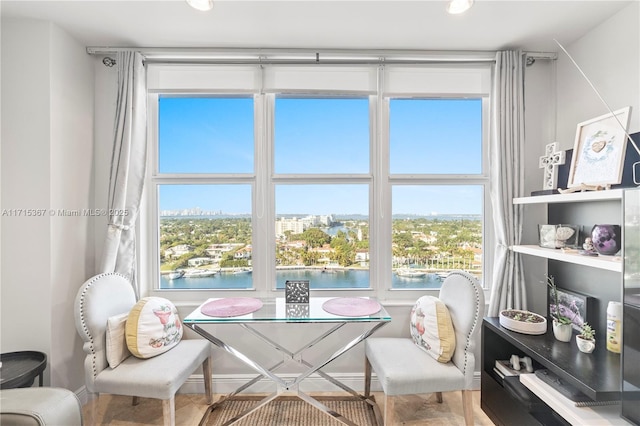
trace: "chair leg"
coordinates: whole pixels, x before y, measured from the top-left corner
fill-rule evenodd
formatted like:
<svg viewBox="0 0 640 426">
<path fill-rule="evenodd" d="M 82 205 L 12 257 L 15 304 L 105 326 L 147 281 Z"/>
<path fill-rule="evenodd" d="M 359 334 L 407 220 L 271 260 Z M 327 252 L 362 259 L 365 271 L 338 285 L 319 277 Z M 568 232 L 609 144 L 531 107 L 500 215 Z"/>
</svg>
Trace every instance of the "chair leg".
<svg viewBox="0 0 640 426">
<path fill-rule="evenodd" d="M 395 397 L 391 396 L 385 394 L 384 417 L 384 426 L 394 426 L 394 407 Z"/>
<path fill-rule="evenodd" d="M 100 398 L 100 393 L 88 393 L 88 410 L 86 413 L 88 418 L 83 418 L 83 423 L 90 425 L 97 425 L 101 424 L 102 419 L 99 418 Z"/>
<path fill-rule="evenodd" d="M 442 392 L 436 392 L 436 396 L 437 400 L 438 403 L 442 403 L 443 401 L 443 399 Z"/>
<path fill-rule="evenodd" d="M 365 378 L 364 387 L 364 394 L 365 398 L 369 398 L 370 394 L 371 380 L 371 365 L 368 359 L 365 354 L 365 370 L 364 374 Z"/>
<path fill-rule="evenodd" d="M 139 397 L 137 396 L 133 396 L 132 399 L 132 406 L 136 406 L 138 405 L 140 401 L 139 402 Z"/>
<path fill-rule="evenodd" d="M 163 426 L 175 426 L 175 396 L 170 397 L 172 398 L 166 400 L 162 400 L 163 412 Z"/>
<path fill-rule="evenodd" d="M 203 363 L 203 373 L 205 392 L 207 400 L 207 404 L 209 405 L 213 404 L 212 381 L 212 361 L 210 356 Z"/>
<path fill-rule="evenodd" d="M 472 390 L 462 390 L 462 403 L 465 422 L 465 426 L 473 426 L 474 422 L 473 413 L 473 409 Z"/>
</svg>

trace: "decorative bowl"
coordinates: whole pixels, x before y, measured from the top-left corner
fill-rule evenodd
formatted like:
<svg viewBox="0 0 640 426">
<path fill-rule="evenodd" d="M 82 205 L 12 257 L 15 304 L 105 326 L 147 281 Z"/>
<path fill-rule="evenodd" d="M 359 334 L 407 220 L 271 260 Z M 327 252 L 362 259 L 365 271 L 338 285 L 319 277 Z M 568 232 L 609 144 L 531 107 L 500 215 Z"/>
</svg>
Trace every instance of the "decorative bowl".
<svg viewBox="0 0 640 426">
<path fill-rule="evenodd" d="M 546 318 L 538 314 L 528 311 L 512 309 L 500 311 L 499 318 L 500 325 L 512 331 L 513 331 L 525 334 L 536 335 L 545 334 L 547 331 L 547 322 Z"/>
<path fill-rule="evenodd" d="M 602 224 L 604 225 L 594 225 L 591 232 L 592 242 L 595 250 L 602 255 L 615 255 L 621 248 L 621 229 L 620 225 Z"/>
</svg>

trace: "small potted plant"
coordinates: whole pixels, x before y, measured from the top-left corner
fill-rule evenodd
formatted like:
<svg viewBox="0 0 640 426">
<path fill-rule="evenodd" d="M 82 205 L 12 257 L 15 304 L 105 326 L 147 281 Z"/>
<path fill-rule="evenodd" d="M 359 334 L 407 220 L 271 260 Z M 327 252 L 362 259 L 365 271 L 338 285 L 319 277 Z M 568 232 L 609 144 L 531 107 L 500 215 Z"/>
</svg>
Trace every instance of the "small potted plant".
<svg viewBox="0 0 640 426">
<path fill-rule="evenodd" d="M 558 299 L 558 293 L 554 277 L 549 275 L 547 275 L 546 285 L 551 289 L 551 293 L 554 298 L 554 304 L 550 311 L 550 315 L 553 319 L 552 323 L 552 327 L 555 338 L 560 341 L 567 342 L 571 340 L 573 326 L 572 323 L 572 319 L 564 315 L 562 315 Z"/>
<path fill-rule="evenodd" d="M 591 353 L 595 348 L 595 331 L 589 324 L 585 322 L 582 326 L 580 334 L 576 336 L 576 341 L 577 345 L 581 352 L 587 353 Z"/>
</svg>

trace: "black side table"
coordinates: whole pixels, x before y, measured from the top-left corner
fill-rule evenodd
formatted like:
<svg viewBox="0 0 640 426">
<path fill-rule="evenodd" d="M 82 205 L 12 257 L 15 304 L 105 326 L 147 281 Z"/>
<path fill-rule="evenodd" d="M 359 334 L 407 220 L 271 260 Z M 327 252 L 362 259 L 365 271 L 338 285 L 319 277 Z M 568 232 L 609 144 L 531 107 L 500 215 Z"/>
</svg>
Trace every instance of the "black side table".
<svg viewBox="0 0 640 426">
<path fill-rule="evenodd" d="M 20 388 L 31 387 L 36 376 L 39 376 L 39 386 L 43 387 L 43 371 L 45 370 L 47 362 L 47 357 L 45 353 L 34 351 L 20 351 L 0 354 L 0 362 L 2 362 L 0 369 L 0 389 Z"/>
</svg>

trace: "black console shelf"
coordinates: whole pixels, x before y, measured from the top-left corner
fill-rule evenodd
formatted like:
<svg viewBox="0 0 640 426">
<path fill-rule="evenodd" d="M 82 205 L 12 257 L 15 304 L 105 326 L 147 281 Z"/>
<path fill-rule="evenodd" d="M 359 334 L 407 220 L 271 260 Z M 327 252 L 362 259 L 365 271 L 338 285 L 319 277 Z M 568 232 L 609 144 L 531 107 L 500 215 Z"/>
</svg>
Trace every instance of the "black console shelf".
<svg viewBox="0 0 640 426">
<path fill-rule="evenodd" d="M 510 397 L 509 392 L 504 388 L 502 379 L 494 370 L 496 360 L 509 360 L 512 354 L 531 357 L 534 369 L 543 368 L 548 369 L 569 384 L 575 387 L 595 401 L 603 401 L 620 400 L 621 394 L 620 355 L 607 351 L 605 342 L 599 341 L 594 353 L 588 354 L 580 352 L 575 342 L 575 331 L 571 342 L 561 342 L 556 340 L 549 326 L 547 333 L 542 335 L 529 335 L 511 331 L 501 326 L 497 317 L 486 317 L 483 322 L 482 337 L 481 407 L 497 425 L 513 425 L 515 420 L 520 424 L 547 424 L 547 422 L 536 419 L 516 404 L 504 404 Z"/>
</svg>

